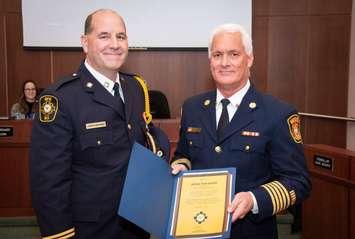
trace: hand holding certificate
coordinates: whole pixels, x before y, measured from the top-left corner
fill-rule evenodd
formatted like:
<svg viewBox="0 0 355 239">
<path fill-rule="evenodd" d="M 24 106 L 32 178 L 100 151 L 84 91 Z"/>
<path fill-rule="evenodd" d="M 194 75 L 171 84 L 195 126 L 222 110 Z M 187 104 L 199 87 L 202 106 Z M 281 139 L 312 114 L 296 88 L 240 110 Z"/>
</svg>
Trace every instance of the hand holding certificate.
<svg viewBox="0 0 355 239">
<path fill-rule="evenodd" d="M 231 221 L 230 215 L 227 211 L 227 207 L 234 194 L 235 172 L 235 168 L 229 168 L 209 170 L 193 170 L 183 172 L 176 176 L 172 175 L 170 167 L 167 163 L 156 156 L 139 144 L 135 144 L 133 148 L 120 205 L 119 210 L 119 214 L 159 238 L 225 238 L 229 236 Z"/>
</svg>

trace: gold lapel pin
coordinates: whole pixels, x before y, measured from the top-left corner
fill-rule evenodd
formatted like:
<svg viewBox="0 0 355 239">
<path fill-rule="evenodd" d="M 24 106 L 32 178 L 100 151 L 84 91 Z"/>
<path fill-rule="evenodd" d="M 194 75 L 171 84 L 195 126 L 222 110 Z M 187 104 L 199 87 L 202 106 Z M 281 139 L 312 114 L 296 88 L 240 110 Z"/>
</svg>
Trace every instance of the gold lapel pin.
<svg viewBox="0 0 355 239">
<path fill-rule="evenodd" d="M 204 101 L 204 105 L 207 106 L 210 104 L 210 100 L 208 99 Z"/>
<path fill-rule="evenodd" d="M 249 105 L 249 108 L 254 109 L 256 107 L 256 103 L 255 102 L 251 102 Z"/>
<path fill-rule="evenodd" d="M 86 87 L 91 88 L 92 88 L 93 84 L 92 82 L 88 82 L 86 85 Z"/>
</svg>

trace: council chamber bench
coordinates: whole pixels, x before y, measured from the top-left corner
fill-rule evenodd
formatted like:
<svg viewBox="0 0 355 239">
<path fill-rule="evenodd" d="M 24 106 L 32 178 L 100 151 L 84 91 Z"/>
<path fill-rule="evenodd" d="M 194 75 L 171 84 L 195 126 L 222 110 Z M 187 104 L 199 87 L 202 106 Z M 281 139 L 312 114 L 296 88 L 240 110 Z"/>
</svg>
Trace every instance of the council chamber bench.
<svg viewBox="0 0 355 239">
<path fill-rule="evenodd" d="M 331 146 L 318 144 L 319 145 L 305 145 L 305 152 L 307 163 L 310 173 L 312 184 L 312 189 L 310 197 L 304 202 L 303 207 L 302 239 L 308 239 L 320 238 L 323 239 L 332 239 L 336 238 L 343 239 L 350 239 L 355 238 L 355 152 L 348 150 Z"/>
<path fill-rule="evenodd" d="M 29 149 L 32 124 L 32 120 L 0 120 L 0 217 L 31 216 L 35 214 L 31 205 L 31 200 L 29 186 Z M 171 148 L 171 155 L 174 151 L 178 140 L 180 119 L 155 119 L 153 121 L 154 125 L 164 130 L 169 137 Z"/>
<path fill-rule="evenodd" d="M 29 188 L 28 156 L 29 150 L 29 144 L 32 125 L 32 121 L 28 120 L 0 120 L 0 196 L 0 217 L 5 216 L 28 216 L 34 214 L 31 204 Z"/>
</svg>

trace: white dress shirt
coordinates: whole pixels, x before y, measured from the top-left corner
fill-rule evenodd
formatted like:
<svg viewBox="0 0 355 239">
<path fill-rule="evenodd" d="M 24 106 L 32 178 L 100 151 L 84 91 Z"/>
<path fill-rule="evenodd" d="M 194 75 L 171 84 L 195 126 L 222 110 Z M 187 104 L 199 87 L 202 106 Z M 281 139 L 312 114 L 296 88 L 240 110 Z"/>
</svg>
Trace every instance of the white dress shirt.
<svg viewBox="0 0 355 239">
<path fill-rule="evenodd" d="M 120 82 L 119 73 L 117 72 L 116 80 L 114 82 L 99 72 L 89 65 L 87 61 L 85 59 L 85 65 L 88 70 L 94 77 L 108 92 L 114 96 L 114 89 L 113 91 L 114 83 L 116 82 L 119 83 L 119 88 L 120 96 L 124 103 L 124 97 L 122 88 Z"/>
<path fill-rule="evenodd" d="M 250 87 L 250 81 L 248 80 L 244 87 L 231 96 L 231 97 L 227 98 L 230 102 L 227 107 L 229 118 L 229 122 L 231 121 L 233 117 L 245 95 Z M 224 97 L 219 90 L 220 89 L 217 89 L 216 100 L 216 126 L 218 125 L 219 119 L 221 116 L 223 107 L 221 101 Z M 249 191 L 249 192 L 252 196 L 253 202 L 253 206 L 252 210 L 251 210 L 253 214 L 257 214 L 258 212 L 258 207 L 256 199 L 253 193 Z"/>
<path fill-rule="evenodd" d="M 232 97 L 227 98 L 230 102 L 227 107 L 229 118 L 229 120 L 230 122 L 234 115 L 237 110 L 239 105 L 240 105 L 243 98 L 250 87 L 250 82 L 249 79 L 243 88 L 242 88 L 237 92 L 231 96 Z M 222 109 L 223 107 L 221 101 L 224 97 L 219 90 L 220 89 L 217 89 L 216 100 L 216 126 L 217 126 L 222 113 Z"/>
</svg>

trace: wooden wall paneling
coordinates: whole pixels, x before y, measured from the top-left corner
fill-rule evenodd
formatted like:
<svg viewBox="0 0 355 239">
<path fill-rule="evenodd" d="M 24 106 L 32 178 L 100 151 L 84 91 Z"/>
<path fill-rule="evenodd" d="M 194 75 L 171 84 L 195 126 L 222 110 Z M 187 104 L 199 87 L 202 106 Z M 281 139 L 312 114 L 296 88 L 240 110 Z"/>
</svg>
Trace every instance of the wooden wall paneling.
<svg viewBox="0 0 355 239">
<path fill-rule="evenodd" d="M 323 14 L 321 15 L 341 14 L 345 14 L 350 15 L 352 11 L 352 0 L 335 0 L 337 1 L 331 0 L 308 0 L 309 4 L 309 11 L 311 15 L 318 15 Z"/>
<path fill-rule="evenodd" d="M 269 35 L 267 50 L 268 48 L 268 83 L 267 92 L 297 107 L 299 111 L 303 111 L 305 107 L 305 99 L 304 95 L 306 83 L 308 47 L 307 46 L 307 27 L 308 17 L 302 16 L 283 16 L 281 17 L 273 17 L 269 19 L 268 37 Z"/>
<path fill-rule="evenodd" d="M 355 182 L 355 150 L 354 153 L 352 156 L 352 158 L 350 162 L 351 162 L 350 167 L 350 180 L 354 182 Z M 355 204 L 354 205 L 355 207 Z"/>
<path fill-rule="evenodd" d="M 6 53 L 6 49 L 5 40 L 6 42 L 5 36 L 6 38 L 5 29 L 5 15 L 4 13 L 0 11 L 0 102 L 2 102 L 0 105 L 0 116 L 7 116 L 8 111 L 8 107 L 7 86 L 6 65 L 7 63 Z M 2 3 L 1 1 L 0 6 L 0 8 Z"/>
<path fill-rule="evenodd" d="M 350 238 L 355 235 L 355 189 L 353 188 L 350 192 L 350 213 L 349 211 L 350 219 L 350 223 L 349 227 L 350 229 L 350 233 L 349 231 Z"/>
<path fill-rule="evenodd" d="M 312 179 L 312 187 L 311 196 L 303 204 L 303 218 L 307 218 L 307 223 L 303 223 L 302 230 L 307 233 L 307 237 L 302 234 L 302 239 L 308 239 L 321 238 L 325 239 L 336 238 L 348 238 L 347 227 L 348 227 L 347 222 L 349 218 L 348 205 L 347 206 L 348 198 L 348 191 L 345 186 L 330 183 L 326 183 L 321 179 L 314 177 Z M 327 216 L 323 216 L 325 211 L 327 212 Z"/>
<path fill-rule="evenodd" d="M 183 72 L 185 67 L 189 70 L 185 74 L 184 79 L 177 78 L 177 84 L 179 85 L 180 80 L 185 80 L 185 88 L 182 89 L 181 92 L 182 93 L 188 89 L 193 84 L 195 91 L 191 94 L 187 95 L 188 97 L 208 91 L 215 89 L 215 84 L 211 75 L 210 66 L 210 62 L 208 58 L 208 54 L 206 50 L 206 52 L 195 52 L 197 53 L 190 52 L 184 57 L 183 62 L 183 66 L 181 69 Z M 180 107 L 178 107 L 179 117 L 180 115 Z M 187 97 L 181 97 L 184 101 Z M 178 94 L 174 97 L 179 96 Z M 178 97 L 174 100 L 179 99 Z M 176 89 L 171 89 L 174 91 Z"/>
<path fill-rule="evenodd" d="M 67 51 L 52 51 L 53 61 L 53 77 L 52 82 L 47 83 L 51 83 L 57 80 L 61 77 L 73 74 L 75 72 L 76 72 L 80 64 L 84 59 L 85 58 L 84 53 L 80 50 Z"/>
<path fill-rule="evenodd" d="M 350 235 L 355 235 L 355 188 L 352 188 L 350 191 L 350 226 L 349 224 L 350 231 Z M 350 170 L 350 181 L 355 182 L 355 151 L 353 157 L 352 155 Z"/>
<path fill-rule="evenodd" d="M 267 77 L 268 67 L 268 42 L 269 36 L 268 38 L 269 26 L 269 17 L 253 17 L 253 30 L 252 34 L 254 57 L 254 61 L 253 65 L 251 69 L 251 80 L 254 85 L 260 90 L 265 92 L 267 89 L 267 83 L 268 75 Z"/>
<path fill-rule="evenodd" d="M 252 0 L 252 3 L 253 17 L 260 16 L 268 16 L 270 13 L 269 7 L 270 5 L 270 0 Z M 254 25 L 254 22 L 253 23 Z"/>
<path fill-rule="evenodd" d="M 338 15 L 334 16 L 310 16 L 309 45 L 309 64 L 306 86 L 307 91 L 305 112 L 338 116 L 346 116 L 347 112 L 348 76 L 350 36 L 350 16 Z M 311 118 L 306 119 L 305 132 L 305 143 L 317 143 L 328 144 L 340 147 L 346 147 L 346 122 L 323 119 L 318 119 Z"/>
<path fill-rule="evenodd" d="M 349 41 L 350 15 L 345 16 L 333 14 L 349 14 L 351 10 L 351 0 L 341 0 L 337 1 L 327 0 L 253 0 L 253 34 L 255 50 L 255 64 L 252 70 L 252 80 L 260 90 L 273 92 L 278 97 L 285 99 L 294 104 L 301 110 L 304 103 L 307 112 L 316 113 L 333 113 L 346 114 L 346 104 L 341 103 L 346 99 L 348 58 L 349 43 L 343 44 Z M 204 52 L 177 52 L 165 51 L 145 52 L 138 51 L 131 52 L 125 67 L 127 71 L 140 73 L 147 81 L 152 89 L 162 90 L 167 95 L 170 105 L 172 117 L 179 117 L 182 103 L 188 97 L 213 88 L 208 65 L 208 60 Z M 22 81 L 28 78 L 38 81 L 41 87 L 45 87 L 58 77 L 72 72 L 77 66 L 76 61 L 81 59 L 81 53 L 69 51 L 31 51 L 22 49 L 21 4 L 21 0 L 2 0 L 0 4 L 3 8 L 6 24 L 6 43 L 8 68 L 6 69 L 8 79 L 1 79 L 0 87 L 8 80 L 8 104 L 0 109 L 2 115 L 17 99 Z M 304 53 L 301 48 L 292 53 L 292 59 L 277 65 L 271 62 L 287 58 L 288 47 L 275 50 L 278 43 L 289 42 L 291 49 L 303 44 L 298 40 L 302 39 L 303 29 L 300 22 L 295 25 L 293 19 L 300 19 L 305 23 L 303 17 L 307 17 L 310 13 L 315 14 L 308 23 L 310 29 L 308 33 L 309 38 L 309 67 L 310 71 L 307 75 L 305 96 L 297 98 L 298 88 L 302 88 L 303 80 L 297 83 L 295 79 L 302 75 L 300 61 Z M 292 86 L 288 93 L 282 90 L 285 86 L 284 82 L 291 82 Z M 292 25 L 289 32 L 280 19 L 284 19 Z M 285 76 L 286 80 L 277 82 L 277 78 Z M 321 92 L 320 84 L 329 90 Z M 294 26 L 298 34 L 292 32 Z M 294 70 L 296 66 L 296 72 L 290 73 Z M 321 16 L 326 14 L 330 16 Z"/>
<path fill-rule="evenodd" d="M 281 15 L 304 15 L 307 11 L 307 2 L 310 0 L 300 0 L 296 1 L 292 0 L 253 0 L 254 15 L 258 16 L 262 16 Z"/>
<path fill-rule="evenodd" d="M 209 64 L 208 61 L 207 52 L 163 51 L 133 51 L 129 53 L 128 59 L 122 70 L 128 72 L 140 74 L 147 81 L 150 90 L 159 90 L 165 93 L 168 99 L 172 118 L 180 117 L 180 111 L 183 101 L 189 97 L 196 94 L 212 89 L 214 86 L 213 82 L 210 78 Z"/>
<path fill-rule="evenodd" d="M 309 74 L 307 85 L 308 90 L 306 111 L 310 113 L 316 113 L 339 116 L 346 116 L 347 110 L 348 77 L 350 38 L 350 16 L 318 16 L 316 17 L 311 17 L 310 27 L 309 42 L 310 46 Z"/>
<path fill-rule="evenodd" d="M 36 81 L 39 87 L 46 85 L 50 81 L 51 75 L 51 66 L 50 51 L 38 51 L 24 50 L 22 46 L 22 29 L 21 16 L 16 13 L 8 13 L 6 16 L 6 39 L 8 75 L 8 88 L 9 106 L 10 106 L 17 101 L 21 91 L 22 82 L 30 79 Z"/>
<path fill-rule="evenodd" d="M 3 5 L 6 12 L 19 13 L 21 13 L 21 0 L 0 0 L 3 1 Z"/>
<path fill-rule="evenodd" d="M 304 136 L 304 143 L 309 144 L 324 144 L 346 148 L 346 124 L 344 121 L 325 119 L 315 118 L 302 116 L 304 123 L 304 128 L 305 128 L 303 136 Z"/>
</svg>

